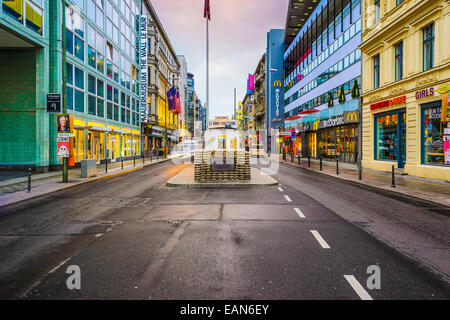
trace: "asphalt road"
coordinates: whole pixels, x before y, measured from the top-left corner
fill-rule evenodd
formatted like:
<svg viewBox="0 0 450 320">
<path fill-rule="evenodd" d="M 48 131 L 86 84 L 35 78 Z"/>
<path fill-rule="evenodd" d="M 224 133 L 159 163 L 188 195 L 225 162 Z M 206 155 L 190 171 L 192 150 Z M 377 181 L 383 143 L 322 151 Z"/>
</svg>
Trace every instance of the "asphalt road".
<svg viewBox="0 0 450 320">
<path fill-rule="evenodd" d="M 187 166 L 163 163 L 122 176 L 78 187 L 25 203 L 0 210 L 0 299 L 307 299 L 450 299 L 450 288 L 442 273 L 449 261 L 442 261 L 449 252 L 449 223 L 446 209 L 432 207 L 382 194 L 300 169 L 283 165 L 275 178 L 281 183 L 279 187 L 191 189 L 168 188 L 164 183 Z M 81 290 L 67 289 L 67 267 L 77 265 L 81 272 Z M 371 276 L 366 270 L 371 266 L 378 266 L 380 273 L 380 289 L 367 288 L 367 280 Z M 408 250 L 418 252 L 417 246 L 442 258 L 425 254 L 408 256 Z M 429 248 L 413 243 L 427 238 Z M 398 241 L 403 241 L 404 247 L 395 248 Z"/>
</svg>

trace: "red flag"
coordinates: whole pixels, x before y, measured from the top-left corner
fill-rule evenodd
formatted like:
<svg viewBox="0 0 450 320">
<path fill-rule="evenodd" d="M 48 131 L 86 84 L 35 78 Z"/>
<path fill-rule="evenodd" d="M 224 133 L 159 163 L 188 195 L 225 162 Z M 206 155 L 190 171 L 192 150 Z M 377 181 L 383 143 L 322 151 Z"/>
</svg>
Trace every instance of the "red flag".
<svg viewBox="0 0 450 320">
<path fill-rule="evenodd" d="M 208 20 L 211 20 L 210 9 L 210 2 L 209 0 L 205 0 L 204 13 L 204 15 L 205 19 L 207 16 Z"/>
</svg>

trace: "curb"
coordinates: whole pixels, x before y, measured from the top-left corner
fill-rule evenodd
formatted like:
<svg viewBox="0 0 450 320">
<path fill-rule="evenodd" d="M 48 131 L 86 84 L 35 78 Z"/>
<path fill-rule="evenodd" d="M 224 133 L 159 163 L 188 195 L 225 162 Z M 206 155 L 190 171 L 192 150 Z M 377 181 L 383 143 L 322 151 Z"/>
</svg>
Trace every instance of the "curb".
<svg viewBox="0 0 450 320">
<path fill-rule="evenodd" d="M 0 205 L 0 209 L 4 208 L 8 206 L 19 204 L 30 200 L 34 200 L 38 198 L 50 195 L 57 192 L 64 191 L 77 187 L 104 180 L 113 178 L 133 172 L 143 169 L 146 167 L 166 162 L 172 159 L 165 159 L 159 161 L 141 165 L 137 167 L 135 167 L 114 173 L 109 175 L 96 178 L 88 181 L 84 181 L 73 185 L 68 186 L 55 190 L 44 193 L 25 199 L 19 200 L 15 202 L 7 203 L 9 204 Z"/>
<path fill-rule="evenodd" d="M 389 190 L 381 187 L 365 184 L 365 183 L 348 179 L 342 177 L 338 177 L 334 175 L 324 172 L 318 171 L 300 166 L 286 162 L 279 162 L 286 165 L 292 167 L 297 168 L 324 175 L 338 180 L 343 182 L 356 184 L 373 190 L 380 191 L 384 192 L 385 195 L 392 197 L 392 193 L 400 197 L 406 197 L 414 199 L 417 201 L 423 202 L 433 206 L 436 206 L 440 208 L 446 209 L 450 208 L 450 207 L 445 204 L 422 198 L 412 195 L 398 191 L 398 189 L 393 190 Z M 449 216 L 448 214 L 444 214 L 442 215 Z M 436 213 L 442 214 L 440 211 Z M 432 208 L 428 208 L 431 210 Z"/>
</svg>

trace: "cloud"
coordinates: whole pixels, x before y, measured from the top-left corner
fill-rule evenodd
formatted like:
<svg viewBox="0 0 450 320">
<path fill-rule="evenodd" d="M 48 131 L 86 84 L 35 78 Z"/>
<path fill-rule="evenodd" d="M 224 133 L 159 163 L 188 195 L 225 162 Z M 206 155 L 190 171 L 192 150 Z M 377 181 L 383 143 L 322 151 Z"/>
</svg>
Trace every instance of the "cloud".
<svg viewBox="0 0 450 320">
<path fill-rule="evenodd" d="M 210 43 L 210 118 L 219 115 L 232 115 L 233 110 L 234 88 L 237 88 L 237 98 L 239 102 L 245 97 L 247 75 L 254 72 L 261 57 L 265 52 L 267 33 L 270 29 L 284 29 L 288 2 L 287 0 L 211 0 Z M 185 55 L 188 63 L 188 70 L 195 75 L 195 89 L 202 102 L 206 102 L 206 28 L 203 13 L 204 0 L 153 0 L 152 3 L 177 54 Z"/>
</svg>

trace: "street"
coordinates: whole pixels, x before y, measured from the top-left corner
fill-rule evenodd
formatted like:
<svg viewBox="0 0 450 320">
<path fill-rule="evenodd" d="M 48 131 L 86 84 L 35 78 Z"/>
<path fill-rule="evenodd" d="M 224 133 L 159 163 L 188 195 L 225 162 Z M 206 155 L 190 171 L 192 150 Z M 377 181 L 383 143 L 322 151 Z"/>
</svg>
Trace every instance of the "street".
<svg viewBox="0 0 450 320">
<path fill-rule="evenodd" d="M 275 177 L 280 186 L 241 188 L 168 188 L 165 182 L 189 166 L 165 162 L 124 175 L 77 187 L 0 209 L 0 299 L 143 299 L 147 300 L 180 299 L 198 300 L 209 299 L 294 299 L 369 299 L 380 300 L 403 299 L 450 299 L 450 288 L 448 280 L 450 237 L 449 208 L 429 205 L 405 197 L 393 196 L 298 168 L 283 164 Z M 81 274 L 81 289 L 69 290 L 66 283 L 68 266 L 79 266 Z M 373 266 L 379 267 L 379 288 L 367 288 Z"/>
</svg>

